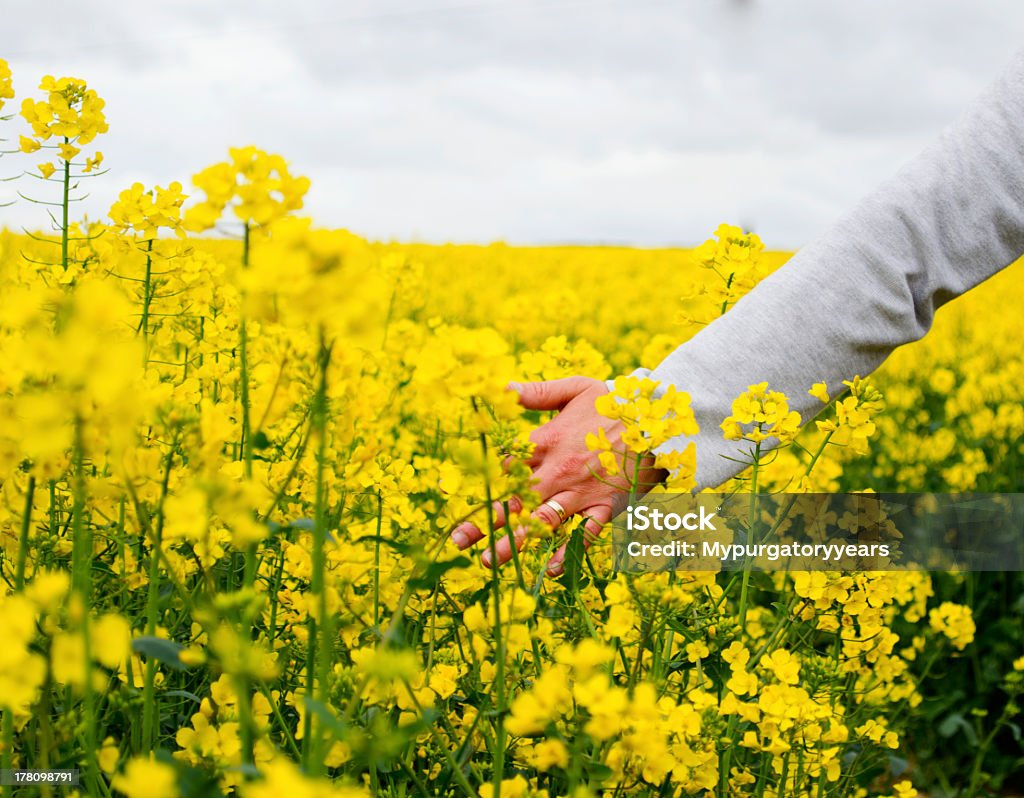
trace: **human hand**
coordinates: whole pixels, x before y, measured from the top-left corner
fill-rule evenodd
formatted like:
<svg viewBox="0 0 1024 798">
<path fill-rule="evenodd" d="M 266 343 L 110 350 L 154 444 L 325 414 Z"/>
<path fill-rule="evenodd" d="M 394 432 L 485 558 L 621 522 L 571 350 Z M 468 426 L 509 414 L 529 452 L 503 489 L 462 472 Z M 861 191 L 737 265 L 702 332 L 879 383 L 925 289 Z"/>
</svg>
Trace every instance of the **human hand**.
<svg viewBox="0 0 1024 798">
<path fill-rule="evenodd" d="M 527 463 L 533 472 L 536 490 L 544 501 L 532 515 L 553 530 L 574 514 L 585 517 L 584 543 L 588 546 L 612 518 L 625 507 L 635 469 L 639 467 L 636 483 L 638 491 L 645 492 L 665 478 L 666 472 L 654 468 L 652 456 L 641 457 L 614 476 L 609 476 L 599 462 L 597 451 L 589 451 L 585 443 L 586 435 L 603 429 L 613 452 L 627 451 L 622 441 L 623 423 L 600 415 L 595 408 L 595 400 L 608 391 L 603 381 L 582 377 L 571 377 L 551 381 L 509 385 L 510 389 L 518 391 L 521 406 L 533 410 L 560 412 L 529 436 L 535 447 Z M 469 548 L 484 538 L 484 532 L 473 522 L 459 524 L 450 537 L 460 549 Z M 566 547 L 564 543 L 549 560 L 546 573 L 551 576 L 562 574 Z M 513 553 L 507 534 L 494 544 L 499 564 L 507 562 Z M 493 521 L 495 530 L 506 526 L 505 502 L 494 502 Z M 518 526 L 512 533 L 518 550 L 528 536 L 526 526 Z M 510 513 L 517 514 L 523 509 L 522 501 L 513 495 L 507 502 Z M 484 566 L 492 565 L 491 550 L 486 549 L 482 555 Z"/>
</svg>

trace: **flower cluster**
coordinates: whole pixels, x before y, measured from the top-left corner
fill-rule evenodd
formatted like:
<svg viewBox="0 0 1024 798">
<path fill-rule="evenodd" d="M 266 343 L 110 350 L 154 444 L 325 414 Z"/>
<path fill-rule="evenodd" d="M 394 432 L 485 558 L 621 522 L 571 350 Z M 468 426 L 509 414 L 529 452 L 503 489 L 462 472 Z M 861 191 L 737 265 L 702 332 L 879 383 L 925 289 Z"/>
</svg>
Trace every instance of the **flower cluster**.
<svg viewBox="0 0 1024 798">
<path fill-rule="evenodd" d="M 104 113 L 105 101 L 82 80 L 71 76 L 57 79 L 45 75 L 38 87 L 47 94 L 44 100 L 23 99 L 20 116 L 31 126 L 31 137 L 21 136 L 21 151 L 28 153 L 37 151 L 52 139 L 56 139 L 57 161 L 67 164 L 73 161 L 85 146 L 91 143 L 97 136 L 109 131 Z M 103 154 L 97 153 L 85 163 L 85 172 L 91 172 L 102 163 Z M 45 162 L 38 167 L 44 178 L 49 178 L 57 168 L 52 162 Z"/>
<path fill-rule="evenodd" d="M 13 86 L 12 73 L 6 60 L 0 58 L 0 109 L 1 111 L 6 101 L 14 98 L 15 94 Z"/>
<path fill-rule="evenodd" d="M 818 429 L 832 435 L 832 442 L 838 445 L 848 446 L 856 453 L 865 455 L 868 451 L 868 438 L 874 434 L 876 429 L 873 419 L 885 408 L 881 393 L 869 383 L 858 376 L 851 380 L 843 383 L 849 390 L 848 395 L 837 401 L 835 406 L 836 418 L 816 422 Z"/>
<path fill-rule="evenodd" d="M 159 186 L 148 190 L 140 183 L 134 183 L 130 188 L 123 190 L 108 212 L 112 227 L 118 234 L 126 236 L 137 236 L 146 241 L 156 240 L 161 228 L 183 237 L 181 210 L 185 197 L 180 183 L 172 182 L 166 189 Z"/>
<path fill-rule="evenodd" d="M 308 178 L 292 175 L 284 158 L 279 155 L 269 154 L 253 146 L 229 149 L 230 160 L 207 167 L 193 177 L 193 184 L 204 193 L 206 198 L 186 211 L 185 222 L 190 231 L 198 232 L 212 228 L 229 205 L 234 215 L 246 225 L 265 227 L 303 207 L 303 199 L 310 186 Z"/>
<path fill-rule="evenodd" d="M 932 629 L 943 634 L 948 637 L 956 649 L 962 650 L 974 640 L 976 627 L 970 607 L 943 601 L 941 605 L 931 610 L 929 614 L 929 623 Z"/>
<path fill-rule="evenodd" d="M 789 410 L 788 398 L 781 392 L 769 390 L 767 381 L 751 386 L 733 401 L 730 415 L 720 424 L 726 439 L 735 441 L 744 440 L 759 444 L 774 437 L 780 444 L 789 443 L 795 438 L 801 427 L 801 418 L 799 412 Z"/>
<path fill-rule="evenodd" d="M 621 424 L 620 440 L 624 447 L 620 452 L 610 441 L 604 428 L 587 435 L 585 442 L 589 450 L 599 451 L 599 460 L 607 475 L 614 476 L 627 469 L 630 457 L 638 463 L 641 457 L 653 452 L 676 437 L 696 435 L 699 430 L 690 402 L 690 395 L 671 385 L 663 386 L 654 380 L 630 376 L 616 378 L 613 390 L 596 399 L 596 409 L 603 416 Z M 689 491 L 695 486 L 696 452 L 694 444 L 690 443 L 683 447 L 676 446 L 654 456 L 654 466 L 669 472 L 667 483 L 672 490 Z M 635 475 L 640 469 L 633 469 Z"/>
<path fill-rule="evenodd" d="M 698 270 L 699 279 L 693 281 L 683 299 L 685 309 L 677 314 L 678 320 L 688 329 L 698 329 L 727 312 L 738 300 L 752 289 L 769 272 L 770 262 L 764 256 L 764 245 L 757 234 L 744 232 L 741 228 L 723 223 L 716 229 L 715 236 L 693 250 L 690 256 L 694 265 Z"/>
</svg>

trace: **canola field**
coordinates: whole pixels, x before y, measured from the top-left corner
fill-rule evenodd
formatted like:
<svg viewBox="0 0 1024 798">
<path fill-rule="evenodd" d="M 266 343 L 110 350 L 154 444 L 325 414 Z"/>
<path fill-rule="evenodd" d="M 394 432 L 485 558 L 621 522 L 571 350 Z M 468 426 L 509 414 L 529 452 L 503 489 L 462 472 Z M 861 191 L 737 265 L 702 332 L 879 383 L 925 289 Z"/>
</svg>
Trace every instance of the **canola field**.
<svg viewBox="0 0 1024 798">
<path fill-rule="evenodd" d="M 39 232 L 0 232 L 0 753 L 3 769 L 79 770 L 77 788 L 55 781 L 3 787 L 4 795 L 175 796 L 719 796 L 882 796 L 1011 794 L 1023 782 L 1019 698 L 1024 691 L 1024 610 L 1019 574 L 840 573 L 616 574 L 602 539 L 584 551 L 574 518 L 557 534 L 534 526 L 523 550 L 505 567 L 483 567 L 479 550 L 459 551 L 448 536 L 467 517 L 485 523 L 490 503 L 530 495 L 527 437 L 549 414 L 523 411 L 507 383 L 579 375 L 604 379 L 653 365 L 786 261 L 752 234 L 726 225 L 693 250 L 382 244 L 301 217 L 309 180 L 291 173 L 285 159 L 247 146 L 169 187 L 111 186 L 98 149 L 106 128 L 102 99 L 81 80 L 48 78 L 0 124 L 9 149 L 0 165 L 39 210 Z M 776 436 L 787 445 L 757 466 L 760 489 L 1018 492 L 1022 478 L 1024 400 L 1024 266 L 1018 264 L 940 311 L 933 331 L 843 394 L 801 431 L 783 397 L 760 385 L 738 399 L 722 432 L 747 441 Z M 649 402 L 651 386 L 624 380 L 616 387 L 637 454 L 689 419 L 687 401 Z M 76 221 L 75 199 L 85 187 L 111 195 L 107 219 Z M 692 487 L 692 458 L 665 463 L 676 487 Z M 544 565 L 570 536 L 565 573 L 549 578 Z M 0 61 L 0 103 L 11 100 L 9 73 Z"/>
</svg>

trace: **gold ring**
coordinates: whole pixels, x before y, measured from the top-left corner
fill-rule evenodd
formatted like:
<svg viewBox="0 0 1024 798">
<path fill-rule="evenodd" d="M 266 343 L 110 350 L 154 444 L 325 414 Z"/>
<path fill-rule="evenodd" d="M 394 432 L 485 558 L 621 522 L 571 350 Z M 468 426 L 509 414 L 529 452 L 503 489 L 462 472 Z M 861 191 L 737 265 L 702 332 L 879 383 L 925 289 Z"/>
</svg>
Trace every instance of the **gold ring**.
<svg viewBox="0 0 1024 798">
<path fill-rule="evenodd" d="M 567 513 L 564 507 L 559 503 L 552 499 L 548 499 L 544 503 L 556 512 L 561 522 L 565 521 L 567 517 Z"/>
</svg>

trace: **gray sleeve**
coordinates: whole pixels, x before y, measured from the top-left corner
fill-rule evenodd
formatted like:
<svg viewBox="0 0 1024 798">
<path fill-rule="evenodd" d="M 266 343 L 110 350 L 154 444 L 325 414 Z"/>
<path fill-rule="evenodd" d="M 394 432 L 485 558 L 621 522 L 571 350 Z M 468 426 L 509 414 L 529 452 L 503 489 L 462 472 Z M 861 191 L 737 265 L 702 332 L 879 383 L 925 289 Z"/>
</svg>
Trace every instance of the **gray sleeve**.
<svg viewBox="0 0 1024 798">
<path fill-rule="evenodd" d="M 676 438 L 661 448 L 673 451 L 695 440 L 699 487 L 719 486 L 742 467 L 728 459 L 750 447 L 724 440 L 719 424 L 729 414 L 732 400 L 751 384 L 767 380 L 772 389 L 784 391 L 805 423 L 821 410 L 821 403 L 806 393 L 812 384 L 824 379 L 833 398 L 842 381 L 874 371 L 894 348 L 922 337 L 928 331 L 937 308 L 1012 263 L 1024 252 L 1024 51 L 1020 52 L 1004 74 L 940 137 L 821 236 L 762 282 L 727 313 L 680 346 L 653 370 L 636 372 L 690 392 L 700 431 L 694 438 Z"/>
</svg>

